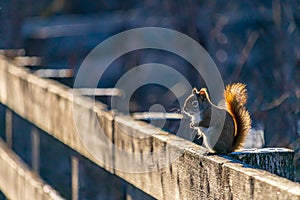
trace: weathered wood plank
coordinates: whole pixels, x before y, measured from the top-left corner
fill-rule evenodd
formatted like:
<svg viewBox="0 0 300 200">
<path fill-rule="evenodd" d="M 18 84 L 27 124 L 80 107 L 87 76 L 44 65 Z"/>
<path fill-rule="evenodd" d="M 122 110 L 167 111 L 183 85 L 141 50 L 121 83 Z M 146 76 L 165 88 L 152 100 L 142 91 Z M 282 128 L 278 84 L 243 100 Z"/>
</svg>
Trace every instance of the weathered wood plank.
<svg viewBox="0 0 300 200">
<path fill-rule="evenodd" d="M 72 156 L 71 159 L 71 167 L 72 173 L 71 171 L 72 177 L 71 175 L 72 179 L 72 200 L 78 200 L 79 194 L 78 195 L 79 191 L 79 161 L 77 157 L 76 156 Z"/>
<path fill-rule="evenodd" d="M 131 116 L 135 119 L 142 120 L 163 119 L 163 120 L 168 119 L 182 119 L 184 115 L 176 113 L 171 113 L 155 112 L 147 112 L 145 113 L 133 113 Z"/>
<path fill-rule="evenodd" d="M 14 57 L 12 61 L 16 66 L 23 66 L 30 67 L 34 67 L 42 65 L 42 59 L 41 57 L 25 56 L 16 56 L 18 57 Z"/>
<path fill-rule="evenodd" d="M 1 165 L 0 170 L 0 188 L 3 193 L 10 199 L 19 200 L 27 199 L 44 200 L 52 199 L 57 200 L 63 199 L 57 192 L 48 185 L 43 182 L 36 174 L 32 172 L 18 156 L 0 139 L 0 161 Z"/>
<path fill-rule="evenodd" d="M 265 148 L 261 149 L 245 149 L 238 152 L 234 152 L 228 155 L 231 157 L 257 168 L 265 170 L 278 175 L 279 176 L 286 178 L 293 181 L 295 178 L 295 168 L 293 164 L 294 153 L 295 152 L 291 150 L 286 148 Z"/>
<path fill-rule="evenodd" d="M 128 116 L 124 116 L 105 110 L 105 106 L 99 103 L 94 103 L 91 99 L 83 97 L 74 97 L 69 88 L 53 81 L 39 78 L 29 73 L 25 69 L 16 67 L 0 58 L 0 101 L 20 115 L 62 142 L 102 167 L 113 173 L 154 197 L 160 199 L 265 199 L 269 199 L 270 194 L 276 199 L 300 199 L 300 185 L 265 171 L 252 168 L 247 165 L 241 165 L 231 158 L 226 158 L 216 155 L 207 155 L 206 149 L 193 143 L 162 131 L 158 129 L 134 120 Z M 100 126 L 103 134 L 100 134 Z"/>
<path fill-rule="evenodd" d="M 12 147 L 12 141 L 13 143 L 12 138 L 12 111 L 8 109 L 6 109 L 5 116 L 5 138 L 7 143 L 9 147 Z"/>
<path fill-rule="evenodd" d="M 35 71 L 34 70 L 34 74 L 38 76 L 38 77 L 45 78 L 71 78 L 75 75 L 73 75 L 73 70 L 71 69 L 39 69 Z"/>
<path fill-rule="evenodd" d="M 31 130 L 31 149 L 31 155 L 32 161 L 31 159 L 32 167 L 33 171 L 34 171 L 38 174 L 39 174 L 40 162 L 40 135 L 37 128 L 36 127 L 32 127 Z"/>
<path fill-rule="evenodd" d="M 239 164 L 232 162 L 227 162 L 222 166 L 223 170 L 223 180 L 224 188 L 226 191 L 224 197 L 226 199 L 230 198 L 233 199 L 244 199 L 267 200 L 265 199 L 300 200 L 300 195 L 299 184 L 288 180 L 289 179 L 282 178 L 270 173 L 263 170 L 258 170 L 249 166 L 245 164 L 239 163 Z"/>
<path fill-rule="evenodd" d="M 112 134 L 112 126 L 113 116 L 112 112 L 106 112 L 103 104 L 96 102 L 95 103 L 88 98 L 73 96 L 68 87 L 51 80 L 43 79 L 29 73 L 29 71 L 21 67 L 17 67 L 6 61 L 0 59 L 0 101 L 21 116 L 33 123 L 40 128 L 70 147 L 79 152 L 86 157 L 93 158 L 92 160 L 101 160 L 106 161 L 101 166 L 108 166 L 106 169 L 110 171 L 110 166 L 113 166 L 112 153 L 111 145 L 104 145 L 99 142 L 101 140 L 99 132 L 99 124 L 104 133 L 101 137 L 107 137 L 111 142 Z M 94 152 L 97 152 L 97 158 L 88 151 L 87 152 L 86 146 Z"/>
<path fill-rule="evenodd" d="M 25 54 L 25 50 L 23 49 L 0 49 L 0 55 L 2 55 L 9 58 L 14 58 L 20 56 L 24 56 Z"/>
<path fill-rule="evenodd" d="M 147 200 L 154 200 L 154 198 L 146 194 L 137 188 L 129 184 L 127 184 L 126 187 L 126 200 L 136 200 L 140 199 Z"/>
<path fill-rule="evenodd" d="M 122 95 L 122 91 L 120 89 L 112 88 L 78 88 L 74 89 L 71 89 L 73 93 L 77 95 L 90 96 L 120 96 Z"/>
<path fill-rule="evenodd" d="M 271 199 L 300 199 L 300 185 L 262 170 L 254 169 L 249 165 L 241 165 L 235 160 L 229 157 L 207 154 L 205 149 L 188 141 L 183 140 L 158 130 L 143 127 L 142 123 L 138 124 L 128 117 L 122 116 L 115 116 L 115 124 L 114 141 L 116 146 L 130 154 L 127 157 L 122 154 L 115 154 L 116 174 L 135 185 L 136 187 L 141 188 L 147 193 L 159 199 L 260 199 L 272 197 Z M 155 155 L 155 152 L 161 151 L 162 149 L 163 153 Z M 152 152 L 152 156 L 147 155 L 146 152 Z M 139 156 L 132 153 L 143 153 Z M 293 190 L 287 189 L 292 186 Z M 263 188 L 266 188 L 267 194 Z M 139 171 L 142 169 L 146 171 Z"/>
</svg>

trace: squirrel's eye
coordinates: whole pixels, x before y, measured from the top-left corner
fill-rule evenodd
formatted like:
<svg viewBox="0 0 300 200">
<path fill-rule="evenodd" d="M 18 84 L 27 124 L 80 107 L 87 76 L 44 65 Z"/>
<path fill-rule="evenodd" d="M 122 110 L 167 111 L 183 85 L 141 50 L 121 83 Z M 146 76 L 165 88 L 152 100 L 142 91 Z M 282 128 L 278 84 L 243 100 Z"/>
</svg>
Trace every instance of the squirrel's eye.
<svg viewBox="0 0 300 200">
<path fill-rule="evenodd" d="M 198 101 L 196 100 L 192 102 L 192 106 L 194 107 L 198 107 Z"/>
</svg>

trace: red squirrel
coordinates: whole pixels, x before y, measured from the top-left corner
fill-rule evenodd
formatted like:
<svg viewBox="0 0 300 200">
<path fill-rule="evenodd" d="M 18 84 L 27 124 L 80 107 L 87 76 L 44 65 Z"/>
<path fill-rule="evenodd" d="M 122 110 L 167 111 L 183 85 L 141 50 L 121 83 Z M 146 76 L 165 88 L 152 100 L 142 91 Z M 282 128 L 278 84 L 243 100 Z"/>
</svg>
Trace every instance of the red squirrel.
<svg viewBox="0 0 300 200">
<path fill-rule="evenodd" d="M 245 106 L 247 99 L 246 85 L 239 83 L 235 83 L 226 86 L 224 93 L 225 107 L 216 106 L 211 102 L 206 88 L 202 88 L 199 92 L 195 87 L 192 92 L 192 93 L 185 101 L 183 111 L 186 114 L 191 117 L 191 121 L 190 126 L 198 131 L 198 134 L 203 136 L 204 145 L 212 152 L 219 153 L 228 153 L 240 149 L 243 145 L 243 143 L 251 127 L 251 120 L 250 115 Z M 222 112 L 226 111 L 226 115 L 224 125 L 221 131 L 217 131 L 217 126 L 220 127 L 221 122 L 216 122 L 210 123 L 212 108 L 217 112 Z M 220 117 L 215 119 L 221 121 Z M 222 116 L 217 114 L 217 116 Z"/>
</svg>

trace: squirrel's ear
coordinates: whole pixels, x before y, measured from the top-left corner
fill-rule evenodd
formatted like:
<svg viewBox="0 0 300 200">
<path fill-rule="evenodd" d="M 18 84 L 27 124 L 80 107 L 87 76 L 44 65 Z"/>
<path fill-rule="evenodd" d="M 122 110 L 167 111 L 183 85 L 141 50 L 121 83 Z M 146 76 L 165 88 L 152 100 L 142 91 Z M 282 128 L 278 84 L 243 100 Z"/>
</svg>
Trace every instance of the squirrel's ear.
<svg viewBox="0 0 300 200">
<path fill-rule="evenodd" d="M 199 93 L 197 89 L 195 88 L 193 88 L 192 93 L 194 94 L 198 94 Z"/>
<path fill-rule="evenodd" d="M 207 99 L 207 90 L 204 88 L 202 88 L 199 92 L 199 96 L 200 96 L 202 100 Z"/>
<path fill-rule="evenodd" d="M 199 93 L 200 95 L 205 96 L 206 96 L 206 92 L 205 89 L 201 89 Z"/>
</svg>

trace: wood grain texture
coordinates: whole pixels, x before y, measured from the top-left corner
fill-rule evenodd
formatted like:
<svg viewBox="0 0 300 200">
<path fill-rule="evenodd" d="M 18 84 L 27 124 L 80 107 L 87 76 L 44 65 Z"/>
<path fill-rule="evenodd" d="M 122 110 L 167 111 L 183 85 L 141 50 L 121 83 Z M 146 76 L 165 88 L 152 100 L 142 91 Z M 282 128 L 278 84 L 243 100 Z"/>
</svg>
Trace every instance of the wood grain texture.
<svg viewBox="0 0 300 200">
<path fill-rule="evenodd" d="M 43 182 L 36 174 L 32 172 L 20 158 L 0 139 L 0 161 L 1 165 L 0 170 L 0 185 L 1 191 L 5 194 L 8 199 L 21 200 L 25 199 L 46 200 L 59 200 L 63 199 L 55 190 L 48 185 Z"/>
<path fill-rule="evenodd" d="M 206 149 L 191 142 L 170 134 L 141 122 L 136 121 L 128 116 L 124 116 L 116 112 L 106 110 L 105 105 L 84 97 L 74 97 L 69 88 L 54 81 L 39 78 L 31 74 L 24 69 L 11 64 L 4 59 L 0 59 L 0 102 L 6 105 L 15 112 L 95 163 L 110 172 L 115 174 L 139 189 L 158 199 L 295 199 L 300 199 L 300 184 L 288 180 L 266 171 L 254 168 L 249 165 L 243 164 L 232 158 L 216 155 L 208 155 Z"/>
<path fill-rule="evenodd" d="M 261 149 L 245 149 L 238 152 L 234 152 L 228 155 L 231 157 L 251 166 L 268 171 L 277 175 L 288 179 L 293 181 L 295 178 L 295 168 L 293 164 L 294 153 L 295 152 L 291 150 L 286 148 L 265 148 Z"/>
</svg>

